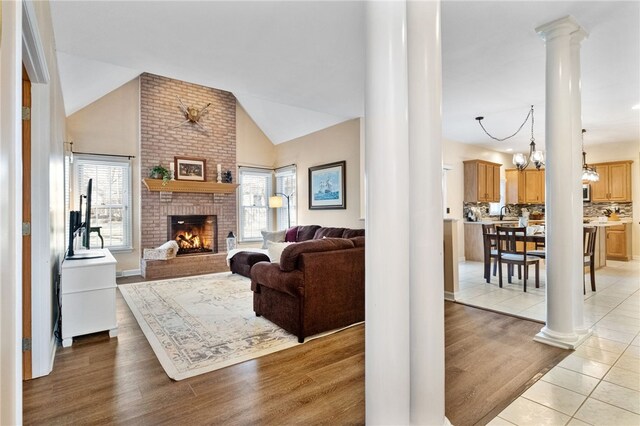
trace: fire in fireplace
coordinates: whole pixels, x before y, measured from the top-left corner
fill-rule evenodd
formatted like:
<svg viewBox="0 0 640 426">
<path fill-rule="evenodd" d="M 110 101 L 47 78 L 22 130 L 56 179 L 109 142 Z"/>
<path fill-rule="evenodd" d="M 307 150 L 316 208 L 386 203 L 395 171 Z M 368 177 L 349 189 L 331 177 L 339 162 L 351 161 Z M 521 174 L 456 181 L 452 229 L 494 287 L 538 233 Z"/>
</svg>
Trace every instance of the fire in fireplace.
<svg viewBox="0 0 640 426">
<path fill-rule="evenodd" d="M 214 253 L 218 253 L 217 217 L 204 215 L 175 215 L 173 216 L 168 216 L 168 239 L 177 241 L 179 249 L 177 255 L 195 254 Z"/>
</svg>

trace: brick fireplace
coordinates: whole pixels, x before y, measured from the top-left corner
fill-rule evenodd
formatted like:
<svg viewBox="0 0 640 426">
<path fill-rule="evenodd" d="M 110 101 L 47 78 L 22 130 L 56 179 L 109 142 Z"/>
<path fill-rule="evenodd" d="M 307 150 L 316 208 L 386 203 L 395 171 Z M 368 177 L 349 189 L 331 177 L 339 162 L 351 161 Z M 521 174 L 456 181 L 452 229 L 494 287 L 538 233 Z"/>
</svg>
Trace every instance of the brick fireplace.
<svg viewBox="0 0 640 426">
<path fill-rule="evenodd" d="M 173 240 L 177 242 L 179 249 L 177 255 L 188 255 L 214 253 L 218 253 L 217 236 L 217 217 L 209 215 L 170 215 L 167 219 L 168 232 L 167 235 L 167 240 Z"/>
<path fill-rule="evenodd" d="M 169 169 L 175 157 L 184 157 L 206 159 L 206 181 L 215 181 L 217 174 L 216 166 L 220 163 L 223 171 L 230 170 L 236 183 L 236 100 L 232 93 L 146 73 L 140 77 L 140 116 L 141 146 L 140 153 L 141 175 L 146 178 L 151 168 L 159 164 Z M 209 243 L 212 251 L 198 256 L 181 256 L 193 263 L 214 264 L 226 271 L 225 253 L 214 254 L 218 247 L 226 248 L 225 238 L 229 231 L 237 231 L 236 195 L 232 194 L 173 193 L 151 192 L 141 183 L 141 247 L 154 248 L 173 238 L 169 235 L 171 224 L 169 216 L 192 216 L 215 217 L 217 228 Z M 189 107 L 193 106 L 200 109 L 211 103 L 200 121 L 201 127 L 189 122 L 181 124 L 185 120 L 180 108 L 180 102 Z M 223 260 L 197 261 L 192 259 L 202 256 L 218 256 Z M 142 261 L 143 274 L 149 271 L 149 264 Z M 178 268 L 172 268 L 180 275 L 188 275 Z M 216 272 L 211 270 L 193 272 L 193 273 Z"/>
</svg>

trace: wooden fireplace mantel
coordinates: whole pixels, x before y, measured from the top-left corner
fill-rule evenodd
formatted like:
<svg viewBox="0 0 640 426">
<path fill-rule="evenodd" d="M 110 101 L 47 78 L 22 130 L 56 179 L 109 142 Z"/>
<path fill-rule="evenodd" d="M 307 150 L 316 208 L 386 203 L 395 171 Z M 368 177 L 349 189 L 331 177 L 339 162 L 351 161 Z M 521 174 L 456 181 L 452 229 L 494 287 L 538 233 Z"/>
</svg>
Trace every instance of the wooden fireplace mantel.
<svg viewBox="0 0 640 426">
<path fill-rule="evenodd" d="M 143 182 L 149 191 L 162 192 L 204 193 L 221 194 L 233 194 L 238 186 L 238 184 L 210 182 L 190 181 L 177 181 L 179 180 L 168 181 L 164 186 L 162 179 L 143 178 Z"/>
</svg>

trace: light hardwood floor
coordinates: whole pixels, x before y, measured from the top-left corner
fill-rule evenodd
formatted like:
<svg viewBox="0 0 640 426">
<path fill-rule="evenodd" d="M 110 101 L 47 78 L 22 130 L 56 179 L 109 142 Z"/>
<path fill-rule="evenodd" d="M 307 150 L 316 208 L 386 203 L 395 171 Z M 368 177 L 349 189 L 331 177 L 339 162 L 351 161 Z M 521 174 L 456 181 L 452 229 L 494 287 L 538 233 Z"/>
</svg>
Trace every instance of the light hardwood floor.
<svg viewBox="0 0 640 426">
<path fill-rule="evenodd" d="M 71 348 L 58 348 L 53 372 L 48 376 L 24 383 L 24 424 L 30 424 L 296 424 L 363 424 L 365 419 L 364 386 L 364 326 L 359 326 L 277 353 L 175 383 L 167 377 L 123 299 L 118 292 L 119 337 L 110 340 L 105 332 L 77 338 Z M 538 324 L 446 302 L 446 408 L 449 419 L 456 425 L 484 424 L 514 399 L 543 372 L 566 355 L 565 351 L 532 342 L 530 337 L 540 329 Z"/>
</svg>

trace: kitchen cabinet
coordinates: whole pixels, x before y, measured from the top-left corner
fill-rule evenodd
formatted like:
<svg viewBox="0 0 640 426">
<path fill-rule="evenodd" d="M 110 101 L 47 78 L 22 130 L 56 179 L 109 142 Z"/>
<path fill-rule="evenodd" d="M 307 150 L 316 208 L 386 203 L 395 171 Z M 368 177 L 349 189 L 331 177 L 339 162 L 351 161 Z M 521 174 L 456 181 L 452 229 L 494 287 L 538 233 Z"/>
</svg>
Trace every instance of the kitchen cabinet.
<svg viewBox="0 0 640 426">
<path fill-rule="evenodd" d="M 600 177 L 599 181 L 591 183 L 591 202 L 631 202 L 631 165 L 632 161 L 615 162 L 591 164 L 596 170 Z"/>
<path fill-rule="evenodd" d="M 621 225 L 606 227 L 606 259 L 629 261 L 631 258 L 631 224 L 621 224 Z"/>
<path fill-rule="evenodd" d="M 509 169 L 505 171 L 506 179 L 506 204 L 544 204 L 545 200 L 545 169 L 540 170 L 534 169 L 520 171 L 516 169 Z"/>
<path fill-rule="evenodd" d="M 500 170 L 501 164 L 494 163 L 482 160 L 469 160 L 464 162 L 464 202 L 499 202 L 500 198 Z"/>
</svg>

